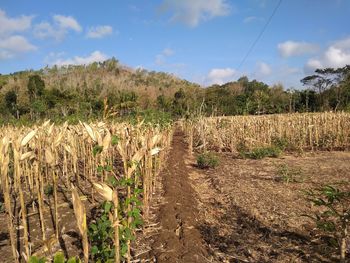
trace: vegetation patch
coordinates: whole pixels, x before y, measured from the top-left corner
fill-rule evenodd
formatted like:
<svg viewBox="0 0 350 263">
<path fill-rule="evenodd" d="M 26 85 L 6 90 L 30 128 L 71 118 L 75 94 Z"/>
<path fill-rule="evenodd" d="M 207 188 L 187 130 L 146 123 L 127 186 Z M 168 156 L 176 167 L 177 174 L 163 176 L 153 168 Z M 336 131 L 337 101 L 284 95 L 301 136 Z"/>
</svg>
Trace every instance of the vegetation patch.
<svg viewBox="0 0 350 263">
<path fill-rule="evenodd" d="M 219 160 L 217 156 L 214 153 L 210 152 L 204 152 L 206 153 L 201 153 L 201 154 L 197 156 L 197 167 L 201 169 L 215 168 L 216 167 L 219 165 Z"/>
<path fill-rule="evenodd" d="M 276 180 L 278 181 L 282 181 L 286 183 L 300 183 L 305 181 L 305 177 L 300 167 L 292 167 L 287 164 L 282 164 L 278 166 L 277 167 L 277 175 Z"/>
<path fill-rule="evenodd" d="M 313 215 L 305 215 L 315 222 L 317 228 L 329 234 L 331 234 L 333 242 L 331 242 L 331 245 L 338 246 L 340 253 L 340 262 L 346 262 L 346 248 L 347 250 L 346 240 L 348 237 L 348 232 L 350 217 L 350 191 L 341 189 L 331 185 L 327 185 L 306 191 L 307 199 L 319 208 Z"/>
<path fill-rule="evenodd" d="M 272 146 L 268 147 L 259 147 L 247 152 L 240 152 L 240 154 L 243 158 L 256 159 L 262 159 L 266 157 L 270 157 L 275 158 L 279 157 L 281 155 L 282 151 L 281 149 L 275 146 Z"/>
</svg>

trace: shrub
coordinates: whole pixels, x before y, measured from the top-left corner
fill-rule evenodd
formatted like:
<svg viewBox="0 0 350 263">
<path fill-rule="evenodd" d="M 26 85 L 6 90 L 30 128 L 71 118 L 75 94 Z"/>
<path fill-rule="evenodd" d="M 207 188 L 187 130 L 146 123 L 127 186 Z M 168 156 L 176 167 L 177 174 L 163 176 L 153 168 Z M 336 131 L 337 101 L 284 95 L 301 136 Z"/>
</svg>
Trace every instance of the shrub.
<svg viewBox="0 0 350 263">
<path fill-rule="evenodd" d="M 290 148 L 290 144 L 287 138 L 283 137 L 273 137 L 272 140 L 272 144 L 276 147 L 283 151 L 285 151 L 285 150 Z"/>
<path fill-rule="evenodd" d="M 204 169 L 213 168 L 217 167 L 219 163 L 218 157 L 212 153 L 210 152 L 205 152 L 207 153 L 203 153 L 199 155 L 198 154 L 197 161 L 197 165 L 200 169 Z"/>
<path fill-rule="evenodd" d="M 280 156 L 282 152 L 280 148 L 270 146 L 272 147 L 262 147 L 256 148 L 248 152 L 241 152 L 240 154 L 243 158 L 256 159 L 262 159 L 266 157 L 271 157 L 276 158 Z"/>
</svg>

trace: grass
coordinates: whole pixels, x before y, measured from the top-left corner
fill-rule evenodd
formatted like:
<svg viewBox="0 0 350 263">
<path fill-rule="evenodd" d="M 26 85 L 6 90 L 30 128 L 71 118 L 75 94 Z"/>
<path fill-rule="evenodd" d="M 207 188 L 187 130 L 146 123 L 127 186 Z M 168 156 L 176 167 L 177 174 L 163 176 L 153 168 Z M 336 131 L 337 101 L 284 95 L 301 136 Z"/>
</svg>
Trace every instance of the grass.
<svg viewBox="0 0 350 263">
<path fill-rule="evenodd" d="M 277 180 L 280 180 L 286 183 L 300 183 L 305 181 L 305 177 L 301 169 L 301 168 L 292 167 L 287 165 L 288 164 L 282 164 L 278 166 L 277 167 Z"/>
<path fill-rule="evenodd" d="M 207 152 L 205 153 L 201 153 L 201 154 L 197 156 L 197 167 L 201 169 L 215 168 L 216 167 L 219 165 L 219 160 L 217 156 L 213 153 L 211 152 Z"/>
</svg>

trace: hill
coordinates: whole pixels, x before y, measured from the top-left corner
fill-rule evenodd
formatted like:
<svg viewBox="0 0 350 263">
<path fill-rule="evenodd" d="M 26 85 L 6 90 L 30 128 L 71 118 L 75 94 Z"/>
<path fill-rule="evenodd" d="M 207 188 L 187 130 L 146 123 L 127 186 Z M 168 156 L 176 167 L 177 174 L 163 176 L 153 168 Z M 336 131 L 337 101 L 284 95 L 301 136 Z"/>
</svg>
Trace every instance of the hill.
<svg viewBox="0 0 350 263">
<path fill-rule="evenodd" d="M 103 110 L 103 102 L 106 97 L 109 106 L 114 108 L 121 115 L 140 110 L 151 108 L 167 111 L 172 111 L 174 102 L 184 108 L 176 111 L 179 115 L 193 103 L 183 101 L 185 96 L 196 100 L 197 95 L 201 94 L 200 86 L 167 73 L 143 70 L 141 69 L 135 70 L 122 65 L 114 58 L 103 62 L 86 65 L 73 65 L 61 67 L 47 67 L 37 71 L 28 70 L 0 76 L 0 101 L 1 117 L 7 121 L 13 118 L 19 118 L 32 120 L 44 117 L 53 119 L 70 116 L 86 119 L 99 116 Z"/>
</svg>

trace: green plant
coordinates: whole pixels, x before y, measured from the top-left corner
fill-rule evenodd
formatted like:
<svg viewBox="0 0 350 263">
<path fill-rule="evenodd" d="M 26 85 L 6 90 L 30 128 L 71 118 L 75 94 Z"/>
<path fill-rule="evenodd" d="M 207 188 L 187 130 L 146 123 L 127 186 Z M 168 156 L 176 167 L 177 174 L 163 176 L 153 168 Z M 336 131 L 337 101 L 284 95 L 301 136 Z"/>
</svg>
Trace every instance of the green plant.
<svg viewBox="0 0 350 263">
<path fill-rule="evenodd" d="M 197 167 L 201 169 L 215 168 L 216 167 L 219 165 L 219 160 L 217 156 L 214 153 L 210 152 L 205 152 L 207 153 L 203 153 L 197 156 Z"/>
<path fill-rule="evenodd" d="M 312 219 L 316 224 L 317 228 L 325 232 L 332 233 L 335 243 L 337 243 L 340 249 L 340 254 L 341 262 L 345 262 L 346 250 L 346 240 L 348 233 L 348 229 L 350 218 L 350 191 L 344 191 L 338 188 L 334 187 L 330 185 L 327 185 L 320 188 L 313 189 L 306 191 L 307 199 L 312 202 L 316 206 L 321 208 L 313 215 L 303 215 Z"/>
<path fill-rule="evenodd" d="M 52 261 L 54 263 L 81 263 L 81 261 L 79 258 L 73 257 L 70 258 L 66 260 L 63 253 L 61 252 L 57 252 L 54 256 L 54 257 Z M 49 262 L 47 258 L 43 257 L 44 258 L 39 258 L 35 256 L 31 256 L 28 261 L 28 263 L 44 263 Z"/>
<path fill-rule="evenodd" d="M 271 146 L 269 147 L 264 147 L 254 148 L 253 150 L 245 152 L 240 152 L 240 154 L 243 158 L 256 159 L 262 159 L 266 157 L 271 157 L 276 158 L 280 156 L 282 152 L 281 149 L 275 146 Z"/>
<path fill-rule="evenodd" d="M 110 221 L 109 215 L 113 208 L 113 202 L 105 201 L 102 205 L 102 209 L 101 213 L 98 218 L 90 223 L 88 230 L 88 235 L 90 240 L 91 246 L 91 258 L 97 262 L 112 262 L 114 258 L 115 254 L 115 250 L 113 242 L 114 232 L 111 220 Z"/>
<path fill-rule="evenodd" d="M 44 194 L 49 197 L 53 195 L 54 190 L 53 185 L 49 185 L 45 186 L 44 190 Z"/>
<path fill-rule="evenodd" d="M 303 182 L 305 178 L 303 176 L 302 170 L 299 168 L 291 167 L 286 164 L 282 164 L 277 167 L 277 180 L 281 180 L 286 183 L 292 182 L 293 183 Z"/>
<path fill-rule="evenodd" d="M 113 175 L 108 176 L 106 182 L 111 189 L 134 189 L 131 193 L 130 197 L 120 197 L 118 208 L 119 240 L 120 255 L 123 257 L 127 257 L 128 247 L 128 242 L 135 239 L 134 233 L 136 229 L 142 225 L 143 223 L 141 212 L 141 207 L 140 194 L 142 193 L 142 189 L 138 188 L 140 172 L 141 172 L 139 165 L 135 163 L 137 167 L 133 177 L 127 178 L 123 177 L 118 179 Z M 115 211 L 114 203 L 110 201 L 105 201 L 102 205 L 100 213 L 97 219 L 92 222 L 89 226 L 88 233 L 91 245 L 91 258 L 97 262 L 114 262 L 116 253 L 114 240 L 115 236 L 115 229 L 112 223 L 113 221 L 113 211 Z M 97 167 L 98 173 L 107 172 L 111 172 L 112 166 L 106 165 Z M 129 166 L 132 166 L 134 163 L 130 161 Z"/>
<path fill-rule="evenodd" d="M 277 147 L 282 151 L 284 151 L 289 148 L 289 140 L 288 142 L 287 138 L 283 137 L 273 137 L 272 140 L 272 144 L 276 147 Z"/>
</svg>

